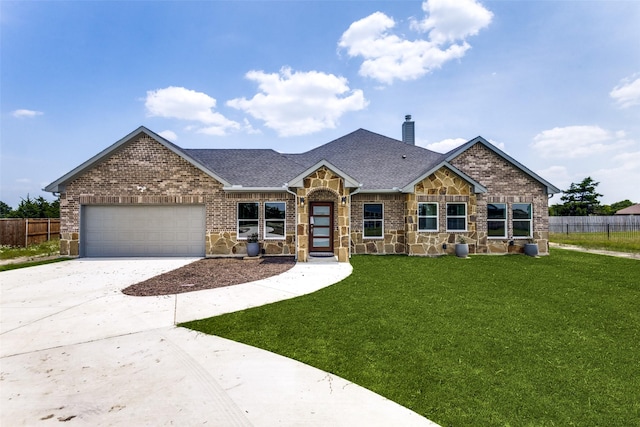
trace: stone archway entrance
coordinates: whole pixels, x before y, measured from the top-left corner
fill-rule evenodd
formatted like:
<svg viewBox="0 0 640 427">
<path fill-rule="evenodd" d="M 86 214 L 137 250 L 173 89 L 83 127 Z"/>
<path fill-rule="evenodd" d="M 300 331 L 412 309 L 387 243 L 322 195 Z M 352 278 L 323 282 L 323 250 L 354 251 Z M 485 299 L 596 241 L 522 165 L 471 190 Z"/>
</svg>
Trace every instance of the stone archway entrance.
<svg viewBox="0 0 640 427">
<path fill-rule="evenodd" d="M 332 202 L 317 201 L 310 203 L 309 224 L 310 235 L 309 238 L 309 244 L 311 255 L 316 253 L 321 255 L 328 254 L 333 254 L 334 248 L 334 217 L 333 213 L 334 207 Z"/>
</svg>

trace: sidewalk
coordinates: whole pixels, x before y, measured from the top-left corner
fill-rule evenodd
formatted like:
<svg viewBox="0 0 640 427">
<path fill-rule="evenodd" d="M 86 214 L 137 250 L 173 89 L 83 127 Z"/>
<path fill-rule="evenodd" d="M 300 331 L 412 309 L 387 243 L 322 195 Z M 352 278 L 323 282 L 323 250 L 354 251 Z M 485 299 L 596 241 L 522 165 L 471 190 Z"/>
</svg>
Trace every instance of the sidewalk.
<svg viewBox="0 0 640 427">
<path fill-rule="evenodd" d="M 626 258 L 640 260 L 640 253 L 632 253 L 612 251 L 586 248 L 579 246 L 563 244 L 550 242 L 549 244 L 551 248 L 556 248 L 576 251 L 596 254 Z"/>
</svg>

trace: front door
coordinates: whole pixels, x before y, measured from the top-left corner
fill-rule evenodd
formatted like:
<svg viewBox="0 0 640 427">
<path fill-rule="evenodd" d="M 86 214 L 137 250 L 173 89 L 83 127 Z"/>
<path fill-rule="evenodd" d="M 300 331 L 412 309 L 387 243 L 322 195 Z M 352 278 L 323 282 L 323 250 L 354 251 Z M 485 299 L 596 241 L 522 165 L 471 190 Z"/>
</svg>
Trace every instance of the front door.
<svg viewBox="0 0 640 427">
<path fill-rule="evenodd" d="M 333 227 L 333 202 L 312 202 L 310 206 L 310 215 L 309 219 L 310 233 L 310 252 L 333 252 L 333 235 L 332 231 Z"/>
</svg>

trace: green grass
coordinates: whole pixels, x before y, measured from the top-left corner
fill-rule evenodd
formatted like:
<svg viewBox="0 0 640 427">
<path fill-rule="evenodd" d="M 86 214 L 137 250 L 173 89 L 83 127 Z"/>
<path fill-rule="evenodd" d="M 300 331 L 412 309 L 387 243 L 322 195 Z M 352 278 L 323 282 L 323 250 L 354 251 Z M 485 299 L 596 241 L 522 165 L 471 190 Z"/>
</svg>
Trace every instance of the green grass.
<svg viewBox="0 0 640 427">
<path fill-rule="evenodd" d="M 556 243 L 575 245 L 587 248 L 636 253 L 640 253 L 640 234 L 628 232 L 611 232 L 609 236 L 605 233 L 573 233 L 569 234 L 559 233 L 550 233 L 550 241 Z"/>
<path fill-rule="evenodd" d="M 0 265 L 0 272 L 36 266 L 41 265 L 49 264 L 58 262 L 65 261 L 72 259 L 68 257 L 60 257 L 62 258 L 51 259 L 38 261 L 34 261 L 19 263 L 8 264 L 4 265 Z"/>
<path fill-rule="evenodd" d="M 6 260 L 7 259 L 12 259 L 21 257 L 42 256 L 50 256 L 59 254 L 59 239 L 56 239 L 26 247 L 16 247 L 0 246 L 0 259 Z"/>
<path fill-rule="evenodd" d="M 304 297 L 182 325 L 256 346 L 302 361 L 360 384 L 445 426 L 596 426 L 637 426 L 640 414 L 640 261 L 553 249 L 551 256 L 536 258 L 521 256 L 479 256 L 464 260 L 453 257 L 431 258 L 391 256 L 353 256 L 354 274 L 338 284 Z"/>
</svg>

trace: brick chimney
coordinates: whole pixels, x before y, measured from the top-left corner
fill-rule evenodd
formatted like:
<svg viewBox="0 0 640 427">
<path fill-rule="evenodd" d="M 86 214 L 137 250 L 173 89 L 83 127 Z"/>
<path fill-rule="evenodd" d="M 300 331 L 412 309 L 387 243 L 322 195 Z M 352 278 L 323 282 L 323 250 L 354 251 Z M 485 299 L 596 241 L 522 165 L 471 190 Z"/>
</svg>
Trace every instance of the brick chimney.
<svg viewBox="0 0 640 427">
<path fill-rule="evenodd" d="M 403 142 L 411 145 L 415 145 L 415 123 L 411 119 L 411 115 L 405 115 L 405 121 L 402 125 L 402 140 Z"/>
</svg>

